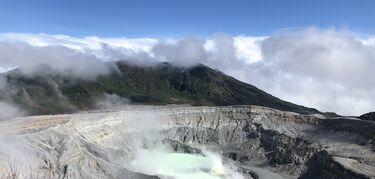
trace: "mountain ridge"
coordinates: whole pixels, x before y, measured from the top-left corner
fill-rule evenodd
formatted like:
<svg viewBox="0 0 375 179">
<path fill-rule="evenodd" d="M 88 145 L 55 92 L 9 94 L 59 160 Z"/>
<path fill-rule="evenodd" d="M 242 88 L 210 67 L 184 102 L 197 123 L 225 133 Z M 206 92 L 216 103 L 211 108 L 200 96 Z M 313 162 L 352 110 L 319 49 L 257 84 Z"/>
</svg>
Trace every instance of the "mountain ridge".
<svg viewBox="0 0 375 179">
<path fill-rule="evenodd" d="M 95 108 L 96 101 L 106 94 L 116 95 L 123 98 L 129 98 L 132 102 L 142 104 L 190 104 L 196 106 L 214 106 L 237 105 L 256 105 L 305 114 L 321 113 L 320 111 L 291 103 L 280 99 L 269 94 L 252 85 L 244 83 L 217 70 L 212 69 L 202 64 L 190 67 L 178 67 L 168 63 L 161 63 L 154 66 L 146 66 L 134 65 L 126 61 L 115 61 L 116 69 L 110 73 L 105 75 L 98 75 L 94 80 L 87 80 L 69 77 L 43 71 L 39 74 L 31 76 L 27 76 L 16 70 L 3 74 L 8 84 L 6 89 L 1 90 L 1 100 L 8 101 L 13 103 L 32 114 L 46 114 L 67 113 L 74 112 L 78 110 L 86 110 Z"/>
</svg>

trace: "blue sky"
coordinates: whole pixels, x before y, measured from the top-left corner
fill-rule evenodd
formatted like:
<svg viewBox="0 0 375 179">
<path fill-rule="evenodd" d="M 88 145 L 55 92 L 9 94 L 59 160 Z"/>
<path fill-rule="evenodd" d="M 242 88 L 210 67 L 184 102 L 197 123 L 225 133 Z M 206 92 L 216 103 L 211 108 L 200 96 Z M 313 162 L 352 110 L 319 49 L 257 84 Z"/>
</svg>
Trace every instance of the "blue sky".
<svg viewBox="0 0 375 179">
<path fill-rule="evenodd" d="M 118 1 L 112 0 L 24 0 L 0 1 L 0 32 L 44 33 L 51 34 L 65 34 L 78 37 L 94 35 L 104 37 L 116 37 L 120 36 L 131 37 L 161 37 L 195 35 L 204 36 L 217 32 L 222 32 L 233 35 L 243 34 L 248 35 L 268 35 L 283 28 L 299 28 L 309 26 L 316 26 L 322 28 L 334 27 L 339 28 L 348 28 L 353 31 L 365 34 L 375 34 L 375 1 L 367 0 L 354 1 L 320 0 L 307 1 L 299 0 L 264 0 L 260 1 L 242 0 L 149 0 Z"/>
<path fill-rule="evenodd" d="M 18 67 L 29 73 L 39 69 L 34 67 L 47 64 L 59 71 L 74 70 L 78 76 L 94 73 L 102 68 L 92 65 L 103 61 L 129 59 L 134 59 L 146 64 L 158 61 L 166 61 L 179 65 L 190 65 L 202 63 L 219 70 L 244 82 L 252 84 L 273 95 L 292 102 L 326 111 L 334 111 L 341 114 L 356 115 L 375 110 L 375 79 L 371 78 L 375 64 L 375 0 L 309 0 L 226 0 L 134 0 L 130 1 L 100 0 L 0 0 L 0 72 Z M 7 42 L 13 42 L 11 47 Z"/>
</svg>

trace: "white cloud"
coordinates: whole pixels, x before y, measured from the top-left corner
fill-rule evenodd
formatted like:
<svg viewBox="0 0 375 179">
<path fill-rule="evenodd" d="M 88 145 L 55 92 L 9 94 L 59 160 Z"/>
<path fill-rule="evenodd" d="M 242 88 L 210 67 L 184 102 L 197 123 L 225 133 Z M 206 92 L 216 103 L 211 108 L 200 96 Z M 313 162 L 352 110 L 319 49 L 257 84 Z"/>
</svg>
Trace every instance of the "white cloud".
<svg viewBox="0 0 375 179">
<path fill-rule="evenodd" d="M 149 51 L 158 41 L 157 39 L 149 38 L 138 38 L 134 39 L 124 38 L 100 38 L 95 36 L 91 36 L 82 38 L 77 38 L 65 35 L 59 35 L 37 34 L 10 33 L 4 33 L 0 35 L 0 41 L 15 42 L 25 42 L 33 46 L 37 46 L 41 47 L 48 46 L 63 46 L 74 49 L 83 51 L 86 49 L 96 50 L 101 49 L 103 44 L 108 44 L 113 47 L 118 47 L 125 48 L 139 52 L 140 51 Z"/>
<path fill-rule="evenodd" d="M 99 60 L 95 57 L 91 55 L 76 51 L 65 47 L 59 46 L 51 46 L 37 47 L 18 42 L 14 42 L 12 43 L 0 43 L 0 67 L 3 69 L 11 69 L 15 67 L 19 67 L 24 73 L 29 75 L 42 72 L 45 72 L 47 68 L 65 75 L 71 75 L 84 78 L 91 78 L 99 74 L 104 74 L 110 71 L 110 67 Z"/>
<path fill-rule="evenodd" d="M 204 40 L 193 37 L 189 37 L 179 41 L 177 43 L 161 42 L 157 44 L 152 48 L 152 52 L 155 57 L 156 58 L 161 61 L 166 61 L 176 63 L 174 64 L 185 66 L 194 65 L 203 61 L 206 59 L 206 52 L 204 48 Z"/>
<path fill-rule="evenodd" d="M 371 36 L 364 38 L 345 30 L 307 28 L 296 31 L 284 31 L 273 34 L 267 37 L 241 36 L 232 36 L 222 33 L 218 33 L 206 38 L 189 37 L 181 39 L 171 38 L 164 39 L 144 38 L 131 39 L 127 38 L 109 38 L 89 37 L 77 38 L 64 35 L 29 34 L 0 34 L 0 68 L 10 68 L 16 66 L 32 69 L 43 63 L 54 64 L 56 69 L 65 70 L 72 68 L 77 74 L 84 74 L 93 69 L 101 69 L 101 61 L 129 59 L 141 64 L 149 64 L 154 62 L 165 61 L 171 62 L 177 65 L 186 66 L 202 63 L 218 69 L 243 81 L 253 84 L 266 91 L 283 99 L 325 111 L 333 111 L 343 114 L 361 114 L 375 109 L 375 78 L 371 78 L 372 70 L 375 66 L 375 38 Z M 22 41 L 29 45 L 22 45 Z"/>
<path fill-rule="evenodd" d="M 217 47 L 215 41 L 212 39 L 207 39 L 204 44 L 203 46 L 206 51 L 209 52 L 217 52 Z"/>
<path fill-rule="evenodd" d="M 278 96 L 296 103 L 318 108 L 327 111 L 333 111 L 343 114 L 354 115 L 374 110 L 375 106 L 373 92 L 375 88 L 375 78 L 369 78 L 372 74 L 372 70 L 375 65 L 374 43 L 365 43 L 349 31 L 343 30 L 308 28 L 295 32 L 286 32 L 272 35 L 268 38 L 264 39 L 261 46 L 263 59 L 257 66 L 251 65 L 250 72 L 256 70 L 255 76 L 260 76 L 259 80 L 252 78 L 250 81 Z"/>
<path fill-rule="evenodd" d="M 244 35 L 241 36 L 233 37 L 236 50 L 236 55 L 239 59 L 243 60 L 248 63 L 253 63 L 262 60 L 262 57 L 260 45 L 263 39 L 267 38 L 265 37 L 253 37 L 243 36 Z"/>
</svg>

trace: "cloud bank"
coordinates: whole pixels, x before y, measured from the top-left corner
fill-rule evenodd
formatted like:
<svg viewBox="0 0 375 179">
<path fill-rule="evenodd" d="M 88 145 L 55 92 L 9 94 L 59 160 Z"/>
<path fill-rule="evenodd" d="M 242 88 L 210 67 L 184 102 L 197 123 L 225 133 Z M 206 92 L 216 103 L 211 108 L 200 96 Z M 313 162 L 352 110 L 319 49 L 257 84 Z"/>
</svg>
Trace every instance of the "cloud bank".
<svg viewBox="0 0 375 179">
<path fill-rule="evenodd" d="M 107 72 L 108 68 L 104 62 L 118 60 L 131 60 L 141 65 L 149 65 L 154 63 L 167 61 L 179 66 L 190 66 L 195 64 L 202 63 L 222 71 L 245 82 L 253 84 L 266 91 L 285 100 L 326 111 L 333 111 L 340 114 L 353 115 L 361 114 L 375 109 L 375 80 L 372 76 L 372 70 L 375 66 L 375 37 L 368 36 L 363 37 L 344 29 L 321 29 L 312 27 L 293 31 L 278 32 L 266 37 L 246 36 L 235 36 L 219 33 L 203 38 L 193 37 L 161 39 L 151 38 L 139 38 L 135 39 L 123 38 L 107 38 L 91 37 L 77 38 L 64 35 L 30 34 L 22 34 L 14 33 L 0 34 L 0 72 L 8 70 L 14 67 L 21 67 L 27 73 L 35 73 L 41 65 L 46 64 L 56 71 L 65 72 L 87 78 Z"/>
</svg>

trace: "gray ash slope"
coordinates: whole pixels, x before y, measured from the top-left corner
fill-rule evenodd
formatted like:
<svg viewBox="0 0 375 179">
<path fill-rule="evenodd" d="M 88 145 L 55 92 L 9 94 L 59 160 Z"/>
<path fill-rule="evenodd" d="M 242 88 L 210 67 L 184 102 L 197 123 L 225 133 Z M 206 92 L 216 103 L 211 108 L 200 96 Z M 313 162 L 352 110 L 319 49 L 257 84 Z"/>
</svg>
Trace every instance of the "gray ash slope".
<svg viewBox="0 0 375 179">
<path fill-rule="evenodd" d="M 151 147 L 155 144 L 144 138 L 138 138 L 143 129 L 150 130 L 144 126 L 150 125 L 158 135 L 154 135 L 159 142 L 170 145 L 175 151 L 188 153 L 199 151 L 203 145 L 207 149 L 220 153 L 240 171 L 248 174 L 246 178 L 264 178 L 276 174 L 285 178 L 375 178 L 375 136 L 373 132 L 375 124 L 371 121 L 365 121 L 348 118 L 323 118 L 318 115 L 305 115 L 268 108 L 256 106 L 198 107 L 174 106 L 141 106 L 137 105 L 110 111 L 98 111 L 75 114 L 34 116 L 0 122 L 0 137 L 9 141 L 17 141 L 14 153 L 22 153 L 33 159 L 34 166 L 43 177 L 52 178 L 109 178 L 160 177 L 164 176 L 148 176 L 130 171 L 122 163 L 132 158 L 136 141 L 143 141 L 144 146 Z M 1 147 L 0 156 L 1 167 L 6 168 L 8 151 Z M 139 122 L 151 116 L 156 116 L 163 121 L 160 128 L 155 128 L 156 124 L 149 120 Z"/>
</svg>

